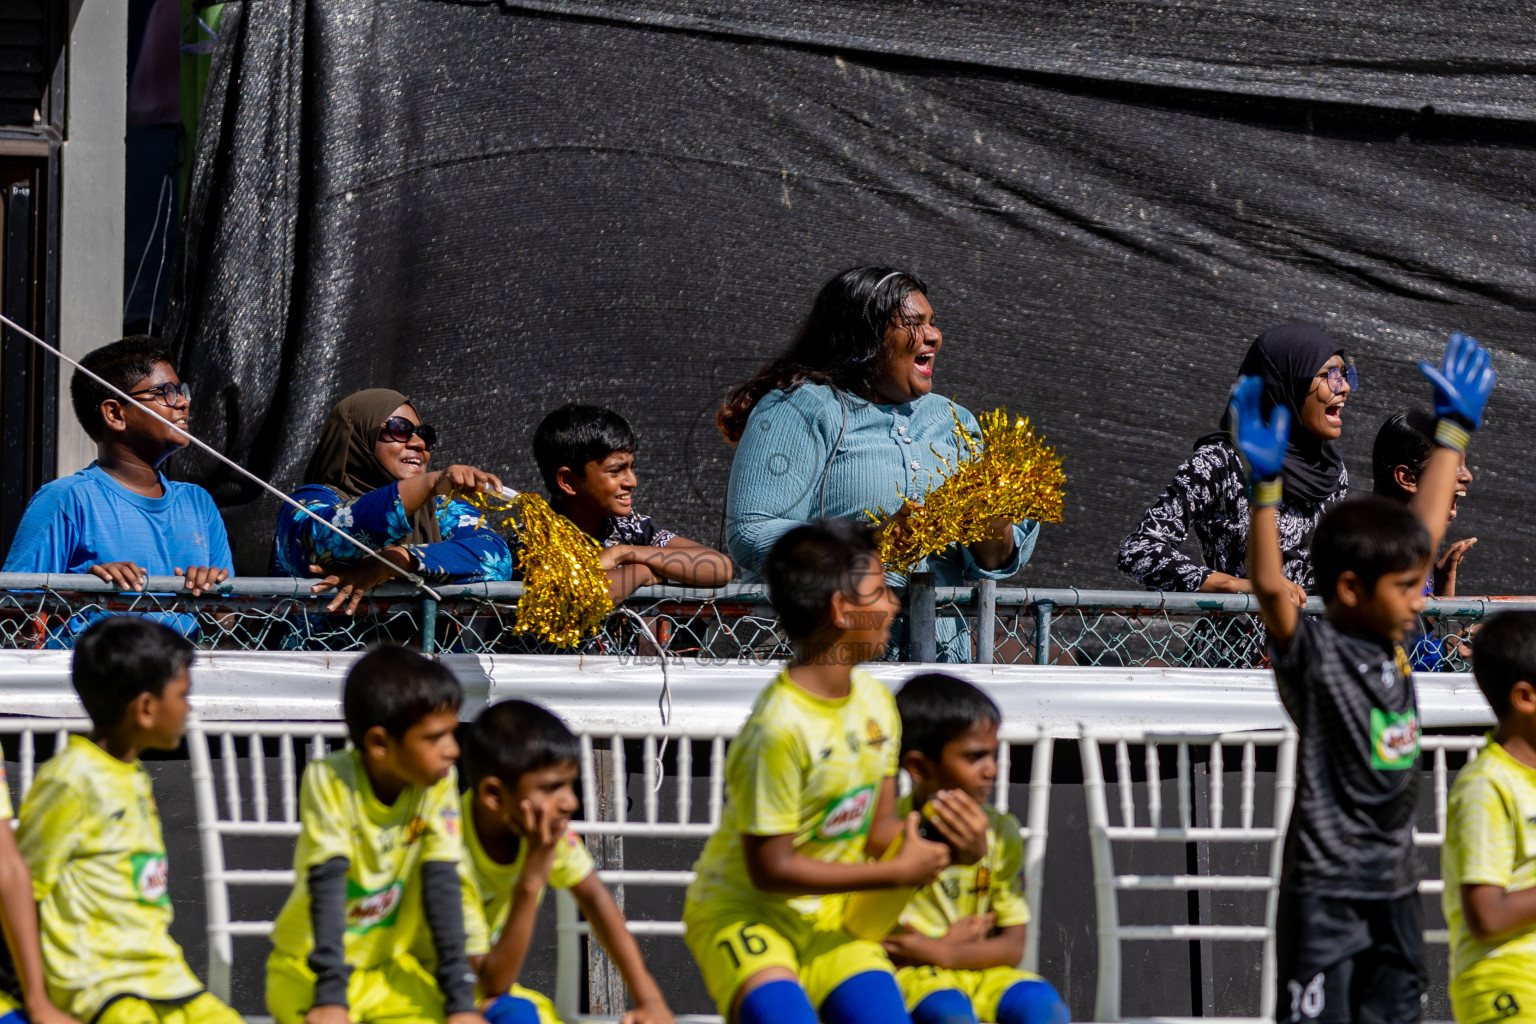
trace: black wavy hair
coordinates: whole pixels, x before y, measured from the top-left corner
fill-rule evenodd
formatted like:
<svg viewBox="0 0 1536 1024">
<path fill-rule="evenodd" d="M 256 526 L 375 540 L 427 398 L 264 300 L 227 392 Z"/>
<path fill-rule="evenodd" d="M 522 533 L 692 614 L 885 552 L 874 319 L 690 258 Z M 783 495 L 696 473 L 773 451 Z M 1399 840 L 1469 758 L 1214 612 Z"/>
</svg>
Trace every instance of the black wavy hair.
<svg viewBox="0 0 1536 1024">
<path fill-rule="evenodd" d="M 1373 493 L 1406 502 L 1412 496 L 1401 489 L 1394 478 L 1395 467 L 1406 466 L 1417 476 L 1421 475 L 1434 447 L 1433 441 L 1436 425 L 1434 417 L 1419 410 L 1408 410 L 1394 415 L 1383 423 L 1374 441 L 1372 451 Z"/>
<path fill-rule="evenodd" d="M 535 459 L 550 495 L 559 495 L 556 477 L 560 468 L 568 467 L 579 477 L 584 478 L 587 462 L 601 462 L 615 452 L 635 453 L 639 440 L 630 425 L 620 414 L 606 408 L 572 402 L 555 410 L 543 419 L 535 431 L 532 444 Z"/>
<path fill-rule="evenodd" d="M 562 719 L 541 705 L 521 699 L 509 699 L 486 707 L 465 730 L 463 768 L 467 784 L 473 789 L 485 778 L 495 777 L 511 789 L 525 773 L 570 761 L 579 761 L 580 747 L 578 739 Z"/>
<path fill-rule="evenodd" d="M 871 527 L 853 520 L 824 518 L 791 529 L 774 544 L 765 561 L 763 574 L 768 586 L 769 598 L 789 639 L 794 642 L 808 639 L 827 623 L 831 599 L 837 592 L 850 593 L 854 592 L 857 572 L 878 568 L 876 537 Z"/>
<path fill-rule="evenodd" d="M 190 640 L 161 624 L 140 616 L 120 615 L 97 620 L 76 639 L 71 661 L 71 680 L 83 706 L 97 729 L 109 729 L 121 724 L 129 704 L 144 693 L 159 696 L 172 679 L 191 665 L 195 649 Z"/>
<path fill-rule="evenodd" d="M 739 442 L 753 407 L 772 390 L 791 391 L 805 383 L 822 383 L 850 392 L 861 392 L 875 376 L 885 344 L 885 330 L 911 293 L 927 294 L 927 286 L 913 274 L 884 266 L 863 266 L 842 271 L 820 288 L 811 310 L 785 352 L 764 366 L 755 377 L 732 389 L 716 416 L 716 425 L 730 445 Z"/>
<path fill-rule="evenodd" d="M 945 673 L 923 673 L 909 679 L 897 692 L 895 697 L 901 720 L 901 754 L 916 750 L 936 763 L 941 759 L 944 746 L 978 723 L 989 723 L 997 727 L 1001 722 L 1001 712 L 995 702 L 983 691 L 969 682 Z"/>
<path fill-rule="evenodd" d="M 1328 602 L 1335 598 L 1338 578 L 1346 571 L 1353 571 L 1367 588 L 1372 588 L 1385 574 L 1405 571 L 1428 562 L 1431 554 L 1429 536 L 1422 522 L 1402 503 L 1375 495 L 1365 495 L 1348 499 L 1335 506 L 1322 516 L 1315 531 L 1310 550 L 1318 591 Z"/>
<path fill-rule="evenodd" d="M 361 748 L 371 727 L 382 726 L 389 736 L 399 740 L 408 729 L 434 712 L 459 710 L 463 697 L 462 687 L 452 672 L 439 662 L 400 646 L 385 644 L 373 648 L 355 663 L 346 676 L 343 689 L 343 715 L 351 742 Z"/>
<path fill-rule="evenodd" d="M 81 365 L 126 392 L 130 392 L 135 384 L 150 376 L 159 364 L 174 365 L 170 350 L 160 339 L 145 335 L 130 336 L 93 350 L 80 360 Z M 100 408 L 102 401 L 120 400 L 118 396 L 77 368 L 70 379 L 71 402 L 78 421 L 91 440 L 100 441 L 105 428 Z"/>
</svg>

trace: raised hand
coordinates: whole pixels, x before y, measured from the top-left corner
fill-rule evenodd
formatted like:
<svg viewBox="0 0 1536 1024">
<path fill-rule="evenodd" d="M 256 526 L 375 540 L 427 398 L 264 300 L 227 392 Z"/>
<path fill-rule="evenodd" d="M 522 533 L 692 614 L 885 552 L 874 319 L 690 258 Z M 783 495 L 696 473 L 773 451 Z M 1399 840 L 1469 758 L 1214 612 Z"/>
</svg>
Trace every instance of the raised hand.
<svg viewBox="0 0 1536 1024">
<path fill-rule="evenodd" d="M 1480 428 L 1486 403 L 1495 385 L 1497 376 L 1491 365 L 1491 355 L 1473 338 L 1459 331 L 1452 334 L 1448 340 L 1445 354 L 1439 367 L 1423 360 L 1419 362 L 1420 370 L 1433 386 L 1435 412 L 1440 419 L 1452 418 L 1471 431 Z"/>
<path fill-rule="evenodd" d="M 1232 390 L 1229 402 L 1229 431 L 1240 456 L 1250 484 L 1273 479 L 1280 475 L 1287 449 L 1290 425 L 1290 412 L 1283 406 L 1275 407 L 1268 423 L 1264 420 L 1261 402 L 1264 384 L 1259 377 L 1249 376 L 1239 380 Z"/>
</svg>

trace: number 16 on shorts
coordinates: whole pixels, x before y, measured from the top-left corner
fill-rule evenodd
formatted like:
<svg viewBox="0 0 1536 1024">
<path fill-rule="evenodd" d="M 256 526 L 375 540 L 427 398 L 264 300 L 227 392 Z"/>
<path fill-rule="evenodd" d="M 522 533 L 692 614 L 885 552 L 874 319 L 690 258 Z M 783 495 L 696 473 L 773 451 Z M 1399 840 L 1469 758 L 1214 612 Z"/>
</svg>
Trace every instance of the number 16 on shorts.
<svg viewBox="0 0 1536 1024">
<path fill-rule="evenodd" d="M 770 948 L 770 937 L 783 942 L 782 938 L 760 924 L 744 923 L 732 933 L 729 929 L 717 934 L 716 946 L 730 961 L 735 970 L 740 971 L 744 968 L 750 968 L 753 961 L 766 957 Z"/>
</svg>

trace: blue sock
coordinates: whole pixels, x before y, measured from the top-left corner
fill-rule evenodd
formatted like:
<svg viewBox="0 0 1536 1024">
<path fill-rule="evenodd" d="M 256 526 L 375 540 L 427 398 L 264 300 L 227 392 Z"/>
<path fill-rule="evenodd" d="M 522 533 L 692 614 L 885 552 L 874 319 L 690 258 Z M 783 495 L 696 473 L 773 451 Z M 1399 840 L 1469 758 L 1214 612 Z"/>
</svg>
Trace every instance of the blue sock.
<svg viewBox="0 0 1536 1024">
<path fill-rule="evenodd" d="M 911 1014 L 914 1024 L 977 1024 L 977 1016 L 968 997 L 958 989 L 946 989 L 931 993 L 919 1002 Z"/>
<path fill-rule="evenodd" d="M 483 1011 L 483 1015 L 488 1024 L 539 1024 L 539 1016 L 537 1006 L 529 1000 L 505 994 L 496 999 Z"/>
<path fill-rule="evenodd" d="M 786 979 L 779 979 L 763 984 L 749 993 L 742 999 L 737 1012 L 738 1024 L 816 1024 L 816 1014 L 804 990 L 797 982 Z"/>
<path fill-rule="evenodd" d="M 29 1019 L 23 1011 L 19 1010 L 12 1010 L 0 1016 L 0 1024 L 30 1024 Z"/>
<path fill-rule="evenodd" d="M 894 976 L 884 971 L 868 971 L 853 976 L 838 985 L 821 1004 L 820 1011 L 824 1024 L 910 1024 L 911 1018 L 908 1014 Z"/>
<path fill-rule="evenodd" d="M 1070 1024 L 1070 1010 L 1050 983 L 1042 979 L 1018 982 L 1007 990 L 999 1001 L 997 1012 L 997 1024 Z"/>
</svg>

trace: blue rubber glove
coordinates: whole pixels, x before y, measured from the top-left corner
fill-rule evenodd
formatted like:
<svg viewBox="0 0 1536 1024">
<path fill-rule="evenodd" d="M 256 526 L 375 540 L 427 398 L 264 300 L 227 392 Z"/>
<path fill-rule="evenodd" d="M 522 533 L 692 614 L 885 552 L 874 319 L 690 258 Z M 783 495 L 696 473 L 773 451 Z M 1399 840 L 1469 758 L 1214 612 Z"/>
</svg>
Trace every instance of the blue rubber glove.
<svg viewBox="0 0 1536 1024">
<path fill-rule="evenodd" d="M 1427 361 L 1419 361 L 1419 368 L 1434 388 L 1434 406 L 1436 414 L 1442 420 L 1453 419 L 1468 431 L 1480 429 L 1486 403 L 1498 379 L 1492 367 L 1489 353 L 1473 338 L 1459 331 L 1450 336 L 1442 362 L 1438 368 Z M 1460 446 L 1453 444 L 1447 446 L 1464 450 L 1464 443 Z"/>
<path fill-rule="evenodd" d="M 1250 502 L 1259 505 L 1279 504 L 1280 496 L 1279 479 L 1287 450 L 1290 426 L 1290 411 L 1282 406 L 1277 406 L 1266 424 L 1262 411 L 1263 382 L 1259 377 L 1249 376 L 1240 379 L 1233 389 L 1229 401 L 1229 428 L 1233 443 L 1239 453 L 1247 479 Z"/>
</svg>

